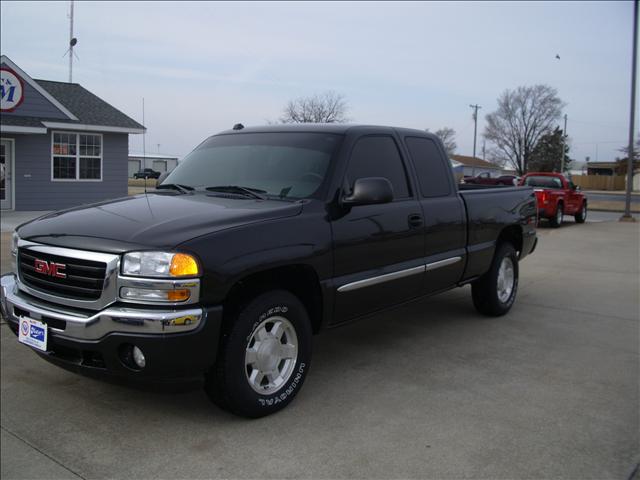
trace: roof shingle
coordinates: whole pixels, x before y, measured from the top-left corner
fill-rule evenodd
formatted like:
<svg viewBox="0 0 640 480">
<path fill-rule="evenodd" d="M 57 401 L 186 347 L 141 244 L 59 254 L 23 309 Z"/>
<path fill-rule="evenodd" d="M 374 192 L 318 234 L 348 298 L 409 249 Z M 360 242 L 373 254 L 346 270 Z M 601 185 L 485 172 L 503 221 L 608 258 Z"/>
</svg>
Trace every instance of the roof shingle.
<svg viewBox="0 0 640 480">
<path fill-rule="evenodd" d="M 76 123 L 114 127 L 141 129 L 145 128 L 141 124 L 132 119 L 78 84 L 34 79 L 35 83 L 36 82 L 70 111 L 80 120 L 77 122 L 70 120 L 66 122 L 71 124 Z"/>
<path fill-rule="evenodd" d="M 457 155 L 450 155 L 450 158 L 466 166 L 478 167 L 499 169 L 502 167 L 486 161 L 476 157 L 471 156 Z"/>
</svg>

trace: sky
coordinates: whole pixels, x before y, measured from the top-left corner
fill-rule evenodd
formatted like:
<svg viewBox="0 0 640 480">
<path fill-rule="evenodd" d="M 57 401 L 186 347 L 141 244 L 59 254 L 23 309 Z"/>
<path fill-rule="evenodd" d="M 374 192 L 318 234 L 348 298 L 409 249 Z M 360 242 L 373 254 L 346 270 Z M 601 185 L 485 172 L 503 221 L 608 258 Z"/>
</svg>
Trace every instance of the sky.
<svg viewBox="0 0 640 480">
<path fill-rule="evenodd" d="M 457 154 L 472 155 L 474 126 L 470 104 L 479 104 L 477 154 L 481 157 L 485 116 L 496 109 L 498 96 L 507 89 L 544 83 L 555 88 L 566 105 L 572 159 L 608 161 L 622 155 L 617 150 L 628 143 L 633 13 L 633 2 L 250 2 L 75 2 L 74 36 L 78 39 L 72 79 L 141 123 L 143 97 L 145 105 L 146 151 L 184 156 L 207 137 L 241 122 L 248 127 L 278 120 L 288 100 L 332 90 L 346 97 L 352 122 L 435 130 L 447 126 L 456 130 Z M 68 81 L 68 70 L 69 2 L 15 2 L 3 0 L 0 4 L 0 51 L 34 78 Z M 130 152 L 142 152 L 143 135 L 130 135 Z"/>
</svg>

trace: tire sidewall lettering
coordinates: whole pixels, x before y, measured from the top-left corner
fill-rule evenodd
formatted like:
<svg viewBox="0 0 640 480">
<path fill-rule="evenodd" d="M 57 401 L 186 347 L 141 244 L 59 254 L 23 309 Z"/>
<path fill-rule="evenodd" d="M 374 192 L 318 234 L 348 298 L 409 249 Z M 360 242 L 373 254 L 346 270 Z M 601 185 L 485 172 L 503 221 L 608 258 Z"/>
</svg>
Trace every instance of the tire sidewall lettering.
<svg viewBox="0 0 640 480">
<path fill-rule="evenodd" d="M 285 305 L 278 305 L 273 307 L 272 307 L 260 314 L 257 321 L 253 324 L 245 340 L 246 344 L 250 341 L 251 337 L 257 328 L 262 322 L 268 318 L 277 314 L 285 314 L 289 311 L 289 307 Z M 287 319 L 291 321 L 288 317 Z"/>
<path fill-rule="evenodd" d="M 306 367 L 306 363 L 300 363 L 296 373 L 291 380 L 287 388 L 282 392 L 275 392 L 272 396 L 263 398 L 258 398 L 257 403 L 262 407 L 269 407 L 285 401 L 297 388 L 303 378 Z"/>
<path fill-rule="evenodd" d="M 284 386 L 278 391 L 269 396 L 263 396 L 256 401 L 260 407 L 271 407 L 285 401 L 296 391 L 304 377 L 306 369 L 306 363 L 300 362 L 295 372 L 290 378 L 286 388 Z M 269 308 L 262 312 L 249 330 L 244 343 L 247 345 L 258 326 L 266 320 L 273 316 L 283 316 L 289 312 L 289 306 L 281 304 Z M 295 320 L 289 317 L 285 317 L 290 321 L 295 325 Z"/>
</svg>

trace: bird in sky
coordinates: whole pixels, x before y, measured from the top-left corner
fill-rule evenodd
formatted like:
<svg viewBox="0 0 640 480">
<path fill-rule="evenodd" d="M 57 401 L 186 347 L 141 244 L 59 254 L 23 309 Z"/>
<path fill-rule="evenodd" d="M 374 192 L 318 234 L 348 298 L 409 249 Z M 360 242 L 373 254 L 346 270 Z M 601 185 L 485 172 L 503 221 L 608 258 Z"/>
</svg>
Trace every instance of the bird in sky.
<svg viewBox="0 0 640 480">
<path fill-rule="evenodd" d="M 560 60 L 560 58 L 559 54 L 556 54 L 555 58 L 559 60 Z"/>
</svg>

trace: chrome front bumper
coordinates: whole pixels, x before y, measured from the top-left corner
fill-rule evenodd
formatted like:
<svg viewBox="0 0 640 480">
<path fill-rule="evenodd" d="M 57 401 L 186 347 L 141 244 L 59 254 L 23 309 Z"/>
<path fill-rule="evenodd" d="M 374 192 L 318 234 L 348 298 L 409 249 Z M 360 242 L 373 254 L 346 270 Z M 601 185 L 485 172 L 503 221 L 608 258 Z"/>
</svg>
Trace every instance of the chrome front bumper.
<svg viewBox="0 0 640 480">
<path fill-rule="evenodd" d="M 195 330 L 201 323 L 204 313 L 202 308 L 174 309 L 155 309 L 124 307 L 109 307 L 94 313 L 42 301 L 20 291 L 14 274 L 8 274 L 0 277 L 0 305 L 3 315 L 8 321 L 16 323 L 22 318 L 27 317 L 47 323 L 56 323 L 57 329 L 49 324 L 49 330 L 55 337 L 84 340 L 97 340 L 110 333 L 161 334 L 181 333 Z"/>
</svg>

